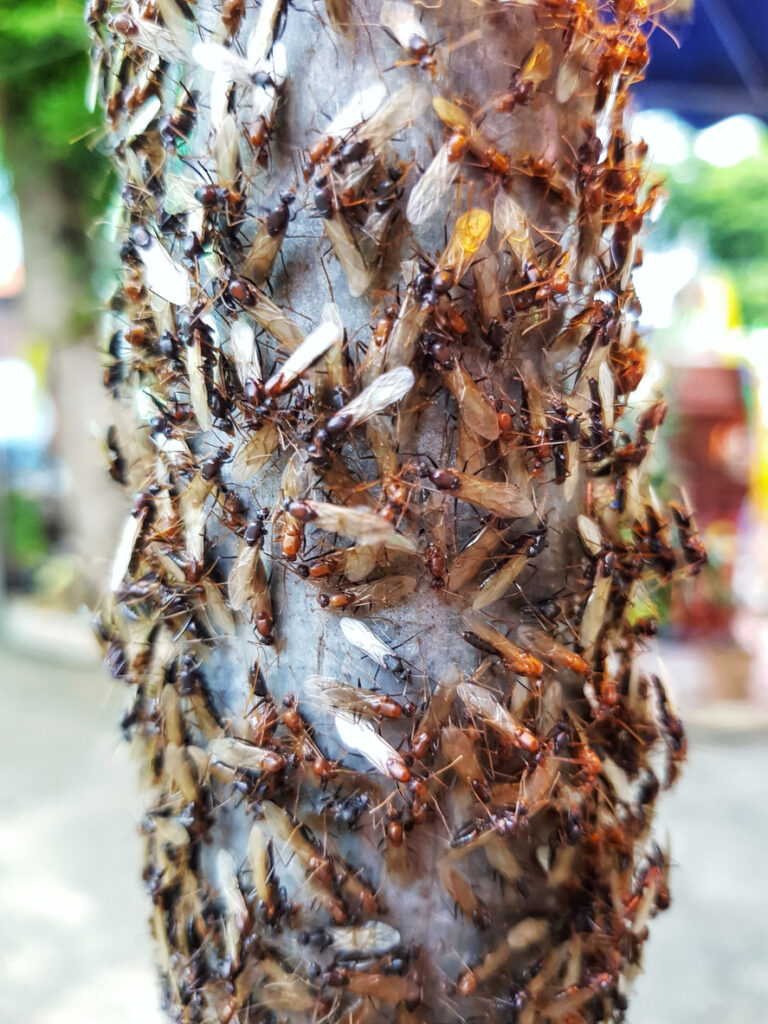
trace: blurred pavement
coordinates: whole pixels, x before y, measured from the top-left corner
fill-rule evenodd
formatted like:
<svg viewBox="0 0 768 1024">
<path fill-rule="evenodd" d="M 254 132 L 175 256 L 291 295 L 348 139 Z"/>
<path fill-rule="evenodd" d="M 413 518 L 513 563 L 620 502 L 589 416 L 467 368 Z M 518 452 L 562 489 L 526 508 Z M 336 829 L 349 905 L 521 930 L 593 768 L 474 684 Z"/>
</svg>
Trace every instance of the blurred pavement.
<svg viewBox="0 0 768 1024">
<path fill-rule="evenodd" d="M 161 1024 L 147 926 L 148 907 L 140 881 L 138 770 L 120 740 L 118 724 L 125 697 L 122 688 L 108 682 L 86 640 L 60 633 L 43 655 L 0 649 L 0 742 L 5 765 L 0 788 L 0 1020 L 40 1024 Z M 764 1024 L 768 1010 L 768 823 L 764 810 L 768 760 L 768 733 L 760 726 L 764 716 L 751 716 L 745 709 L 727 718 L 728 729 L 693 726 L 690 762 L 677 789 L 663 801 L 658 834 L 669 833 L 675 862 L 672 908 L 653 922 L 644 975 L 639 981 L 629 1014 L 629 1024 Z"/>
<path fill-rule="evenodd" d="M 30 1024 L 160 1024 L 165 1019 L 159 1012 L 147 926 L 148 909 L 140 879 L 140 840 L 135 828 L 142 812 L 136 782 L 137 768 L 119 737 L 118 724 L 125 696 L 116 685 L 110 685 L 99 665 L 36 659 L 0 649 L 0 747 L 4 766 L 0 782 L 0 1021 Z"/>
</svg>

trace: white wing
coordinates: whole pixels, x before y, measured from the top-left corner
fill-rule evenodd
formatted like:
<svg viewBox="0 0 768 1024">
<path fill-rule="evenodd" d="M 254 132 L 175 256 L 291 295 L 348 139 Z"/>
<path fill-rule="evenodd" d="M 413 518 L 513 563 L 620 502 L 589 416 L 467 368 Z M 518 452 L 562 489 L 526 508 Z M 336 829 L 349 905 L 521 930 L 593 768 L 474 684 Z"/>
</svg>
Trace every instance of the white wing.
<svg viewBox="0 0 768 1024">
<path fill-rule="evenodd" d="M 392 404 L 401 400 L 412 388 L 415 382 L 414 375 L 410 368 L 401 366 L 377 378 L 329 420 L 329 431 L 334 421 L 343 422 L 345 429 L 363 423 Z"/>
<path fill-rule="evenodd" d="M 247 379 L 260 380 L 262 376 L 257 347 L 255 343 L 255 332 L 249 324 L 240 319 L 232 323 L 230 334 L 230 341 L 233 357 L 239 378 L 244 385 Z"/>
<path fill-rule="evenodd" d="M 324 134 L 335 138 L 347 135 L 358 125 L 371 117 L 384 101 L 387 95 L 387 90 L 383 83 L 379 82 L 374 85 L 361 90 L 354 95 L 331 121 L 325 130 Z"/>
<path fill-rule="evenodd" d="M 381 7 L 380 17 L 382 26 L 390 31 L 404 49 L 409 49 L 411 39 L 415 36 L 426 41 L 426 37 L 423 27 L 417 18 L 413 7 L 402 0 L 385 0 Z"/>
<path fill-rule="evenodd" d="M 341 340 L 342 334 L 338 324 L 330 321 L 322 324 L 308 335 L 292 353 L 280 369 L 273 374 L 265 385 L 265 391 L 269 394 L 278 394 L 283 391 L 337 342 Z"/>
<path fill-rule="evenodd" d="M 373 148 L 377 148 L 415 122 L 418 118 L 431 104 L 431 95 L 427 87 L 407 85 L 393 95 L 363 124 L 359 125 L 356 132 L 358 138 L 368 140 Z"/>
<path fill-rule="evenodd" d="M 461 160 L 452 160 L 450 147 L 445 143 L 440 149 L 410 193 L 406 213 L 408 221 L 415 225 L 420 225 L 432 217 L 440 207 L 443 198 L 457 176 L 461 165 Z"/>
<path fill-rule="evenodd" d="M 340 621 L 340 627 L 345 638 L 349 643 L 356 647 L 382 667 L 386 669 L 392 668 L 394 664 L 399 663 L 399 658 L 391 648 L 374 634 L 372 630 L 362 621 L 344 616 Z"/>
<path fill-rule="evenodd" d="M 327 929 L 333 941 L 333 949 L 338 952 L 362 952 L 384 954 L 399 945 L 401 938 L 400 934 L 396 929 L 382 921 L 371 921 L 357 926 L 335 927 Z"/>
<path fill-rule="evenodd" d="M 370 723 L 339 712 L 334 717 L 335 726 L 342 744 L 349 750 L 360 754 L 374 767 L 383 774 L 388 775 L 402 782 L 407 782 L 411 775 L 401 755 L 385 740 L 376 731 Z"/>
<path fill-rule="evenodd" d="M 250 67 L 254 67 L 261 61 L 267 58 L 273 46 L 275 24 L 284 0 L 263 0 L 254 29 L 249 38 L 246 49 L 247 55 L 247 62 Z"/>
<path fill-rule="evenodd" d="M 229 81 L 244 84 L 253 84 L 251 76 L 252 72 L 249 63 L 242 57 L 229 48 L 214 42 L 198 42 L 192 48 L 193 59 L 204 69 L 218 75 L 226 76 Z"/>
<path fill-rule="evenodd" d="M 132 141 L 144 132 L 159 113 L 162 105 L 160 98 L 156 96 L 151 96 L 136 113 L 125 129 L 125 135 L 126 141 Z"/>
<path fill-rule="evenodd" d="M 150 290 L 174 305 L 185 305 L 190 299 L 190 282 L 188 273 L 184 267 L 176 263 L 156 237 L 150 236 L 149 244 L 142 246 L 136 243 L 136 249 L 145 269 L 146 282 Z"/>
</svg>

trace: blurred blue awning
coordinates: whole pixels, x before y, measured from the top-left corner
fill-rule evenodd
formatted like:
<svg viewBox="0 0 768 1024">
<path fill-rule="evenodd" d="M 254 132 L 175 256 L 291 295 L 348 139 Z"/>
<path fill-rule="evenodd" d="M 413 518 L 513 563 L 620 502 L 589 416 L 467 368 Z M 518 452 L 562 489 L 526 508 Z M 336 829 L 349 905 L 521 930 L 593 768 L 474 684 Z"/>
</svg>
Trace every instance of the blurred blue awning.
<svg viewBox="0 0 768 1024">
<path fill-rule="evenodd" d="M 679 45 L 659 26 L 649 36 L 651 59 L 646 78 L 636 89 L 638 104 L 645 108 L 663 108 L 673 111 L 699 128 L 733 114 L 751 114 L 768 122 L 768 0 L 694 0 L 692 14 L 666 20 L 666 24 Z"/>
</svg>

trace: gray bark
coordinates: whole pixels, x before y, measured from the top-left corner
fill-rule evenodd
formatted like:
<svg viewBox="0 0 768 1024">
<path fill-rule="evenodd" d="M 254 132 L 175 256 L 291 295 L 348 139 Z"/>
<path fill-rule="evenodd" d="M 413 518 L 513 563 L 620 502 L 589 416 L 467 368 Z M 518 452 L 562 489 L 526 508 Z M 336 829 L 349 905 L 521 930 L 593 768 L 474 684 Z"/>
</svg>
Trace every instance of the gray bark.
<svg viewBox="0 0 768 1024">
<path fill-rule="evenodd" d="M 357 2 L 280 4 L 260 65 L 243 57 L 265 24 L 266 0 L 229 35 L 217 6 L 199 3 L 189 23 L 172 0 L 161 0 L 156 21 L 139 5 L 94 28 L 114 155 L 125 185 L 117 235 L 124 246 L 122 282 L 110 314 L 110 385 L 139 412 L 135 434 L 121 439 L 130 485 L 141 493 L 129 519 L 101 620 L 111 666 L 136 689 L 127 727 L 142 742 L 152 800 L 147 820 L 147 876 L 168 1007 L 183 1021 L 597 1021 L 621 1016 L 650 915 L 666 903 L 666 856 L 650 843 L 651 813 L 659 782 L 671 781 L 685 744 L 660 682 L 640 676 L 633 657 L 648 630 L 645 593 L 687 561 L 673 552 L 666 513 L 643 488 L 641 470 L 662 408 L 647 410 L 632 442 L 613 427 L 637 381 L 625 367 L 640 358 L 630 275 L 643 200 L 641 154 L 626 141 L 626 88 L 642 68 L 642 18 L 630 2 L 620 5 L 617 28 L 604 25 L 594 5 L 458 1 L 430 6 Z M 273 380 L 295 343 L 264 316 L 265 293 L 306 334 L 339 314 L 345 338 L 283 394 Z M 344 144 L 368 139 L 376 106 L 353 117 L 306 178 L 307 154 L 353 97 L 378 87 L 412 114 L 343 163 Z M 457 172 L 425 224 L 408 223 L 408 199 L 450 132 L 460 134 Z M 337 410 L 400 365 L 411 367 L 415 380 L 388 410 L 329 436 Z M 266 276 L 247 253 L 286 188 L 296 191 L 279 257 Z M 397 653 L 380 666 L 342 631 L 342 620 L 361 620 Z M 379 245 L 371 241 L 369 220 L 392 167 L 392 225 Z M 195 122 L 171 145 L 166 118 L 187 94 L 197 96 Z M 253 144 L 254 114 L 275 93 L 274 125 L 262 150 Z M 253 327 L 258 363 L 238 374 L 236 338 Z M 469 210 L 485 228 L 479 249 L 455 244 Z M 327 236 L 345 227 L 359 265 L 345 267 Z M 383 26 L 417 18 L 429 51 L 407 30 L 399 46 Z M 244 449 L 270 440 L 263 464 L 243 470 Z M 261 515 L 267 536 L 249 548 L 244 531 Z M 194 232 L 205 250 L 193 260 L 181 255 Z M 130 111 L 130 90 L 150 82 Z M 489 537 L 485 558 L 466 564 Z M 290 529 L 301 542 L 292 558 Z"/>
</svg>

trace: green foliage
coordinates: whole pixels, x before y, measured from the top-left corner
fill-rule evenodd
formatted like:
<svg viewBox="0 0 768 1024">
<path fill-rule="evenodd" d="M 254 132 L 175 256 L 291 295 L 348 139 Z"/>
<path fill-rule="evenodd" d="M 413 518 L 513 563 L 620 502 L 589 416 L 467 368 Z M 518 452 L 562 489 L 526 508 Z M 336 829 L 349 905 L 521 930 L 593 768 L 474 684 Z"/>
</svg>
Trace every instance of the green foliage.
<svg viewBox="0 0 768 1024">
<path fill-rule="evenodd" d="M 659 225 L 659 234 L 668 240 L 684 234 L 697 236 L 705 241 L 714 263 L 732 278 L 739 300 L 744 321 L 748 326 L 761 327 L 768 325 L 768 193 L 768 140 L 756 155 L 733 166 L 721 168 L 693 158 L 667 174 L 668 201 Z"/>
<path fill-rule="evenodd" d="M 48 543 L 43 514 L 39 503 L 23 495 L 13 492 L 7 496 L 7 528 L 11 562 L 15 567 L 27 569 L 39 564 L 48 551 Z"/>
<path fill-rule="evenodd" d="M 88 68 L 88 43 L 83 4 L 78 0 L 0 0 L 0 110 L 5 154 L 17 180 L 28 169 L 30 160 L 41 173 L 56 178 L 66 196 L 90 214 L 104 193 L 105 171 L 101 160 L 86 142 L 98 129 L 100 113 L 89 114 L 85 108 L 84 99 Z"/>
</svg>

